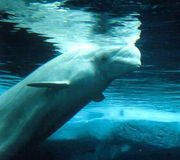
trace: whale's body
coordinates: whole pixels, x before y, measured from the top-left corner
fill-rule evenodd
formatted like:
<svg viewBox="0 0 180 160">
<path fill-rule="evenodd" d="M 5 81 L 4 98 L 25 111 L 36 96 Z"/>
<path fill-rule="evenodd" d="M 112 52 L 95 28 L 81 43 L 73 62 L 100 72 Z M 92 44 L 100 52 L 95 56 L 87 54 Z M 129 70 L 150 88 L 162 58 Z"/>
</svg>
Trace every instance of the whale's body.
<svg viewBox="0 0 180 160">
<path fill-rule="evenodd" d="M 59 56 L 48 62 L 36 70 L 19 83 L 0 96 L 0 159 L 7 160 L 11 158 L 15 153 L 19 152 L 22 148 L 32 146 L 37 144 L 43 140 L 66 122 L 77 112 L 84 106 L 91 101 L 100 101 L 104 99 L 102 92 L 107 88 L 111 81 L 118 77 L 122 74 L 133 70 L 140 66 L 140 54 L 138 49 L 134 45 L 123 48 L 112 48 L 103 50 L 97 49 L 88 51 L 86 54 L 81 53 L 65 54 Z"/>
</svg>

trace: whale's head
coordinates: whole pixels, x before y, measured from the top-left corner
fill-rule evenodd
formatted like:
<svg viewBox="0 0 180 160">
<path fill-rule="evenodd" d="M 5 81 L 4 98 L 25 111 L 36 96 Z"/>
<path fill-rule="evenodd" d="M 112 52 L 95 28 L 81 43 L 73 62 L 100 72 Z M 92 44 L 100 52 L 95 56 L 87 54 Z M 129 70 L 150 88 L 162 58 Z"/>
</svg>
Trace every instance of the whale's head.
<svg viewBox="0 0 180 160">
<path fill-rule="evenodd" d="M 98 64 L 101 71 L 104 76 L 110 80 L 112 80 L 121 76 L 122 74 L 135 70 L 140 67 L 141 63 L 141 56 L 140 52 L 137 47 L 133 44 L 132 44 L 121 47 L 111 47 L 101 52 L 98 56 Z"/>
</svg>

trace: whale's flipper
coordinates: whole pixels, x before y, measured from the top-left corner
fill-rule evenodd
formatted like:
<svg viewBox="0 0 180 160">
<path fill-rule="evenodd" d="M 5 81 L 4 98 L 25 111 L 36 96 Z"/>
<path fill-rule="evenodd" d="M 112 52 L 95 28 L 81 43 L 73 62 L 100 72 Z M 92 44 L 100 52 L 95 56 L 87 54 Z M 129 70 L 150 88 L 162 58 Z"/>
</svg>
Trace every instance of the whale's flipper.
<svg viewBox="0 0 180 160">
<path fill-rule="evenodd" d="M 97 94 L 96 96 L 94 96 L 92 100 L 96 102 L 99 102 L 105 99 L 105 96 L 101 93 Z"/>
<path fill-rule="evenodd" d="M 63 89 L 69 86 L 70 84 L 70 82 L 68 81 L 54 81 L 52 82 L 41 82 L 37 83 L 39 82 L 31 83 L 27 84 L 27 86 L 41 88 L 52 88 L 59 89 Z"/>
</svg>

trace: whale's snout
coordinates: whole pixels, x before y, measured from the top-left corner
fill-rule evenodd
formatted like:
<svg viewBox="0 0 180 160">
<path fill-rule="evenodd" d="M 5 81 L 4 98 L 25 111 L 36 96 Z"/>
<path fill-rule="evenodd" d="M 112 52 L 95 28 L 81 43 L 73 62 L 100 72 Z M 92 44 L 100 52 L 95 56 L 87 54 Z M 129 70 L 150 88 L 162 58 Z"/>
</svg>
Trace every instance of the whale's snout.
<svg viewBox="0 0 180 160">
<path fill-rule="evenodd" d="M 110 69 L 109 74 L 110 72 L 110 77 L 112 77 L 112 79 L 118 77 L 127 72 L 133 71 L 138 69 L 141 65 L 141 55 L 139 50 L 134 44 L 130 44 L 116 50 L 114 55 L 113 56 L 111 60 Z"/>
<path fill-rule="evenodd" d="M 140 67 L 141 65 L 141 54 L 138 48 L 133 44 L 134 45 L 129 45 L 122 50 L 122 58 L 126 64 L 132 66 L 132 68 L 136 68 L 135 69 Z"/>
</svg>

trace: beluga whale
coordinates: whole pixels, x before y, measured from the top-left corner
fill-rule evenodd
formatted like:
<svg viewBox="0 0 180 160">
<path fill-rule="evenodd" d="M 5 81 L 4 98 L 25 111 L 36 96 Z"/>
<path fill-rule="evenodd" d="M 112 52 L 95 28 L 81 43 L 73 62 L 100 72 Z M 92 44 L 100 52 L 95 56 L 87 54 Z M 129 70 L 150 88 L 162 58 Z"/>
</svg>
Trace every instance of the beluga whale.
<svg viewBox="0 0 180 160">
<path fill-rule="evenodd" d="M 93 47 L 90 49 L 80 51 L 72 53 L 62 54 L 49 61 L 30 74 L 23 80 L 8 90 L 0 96 L 0 160 L 8 160 L 12 158 L 24 148 L 32 147 L 38 144 L 54 132 L 63 125 L 88 103 L 92 101 L 101 102 L 105 97 L 102 93 L 114 79 L 121 77 L 125 73 L 136 70 L 141 65 L 140 52 L 134 44 L 128 44 L 130 45 L 118 46 L 113 46 Z"/>
</svg>

